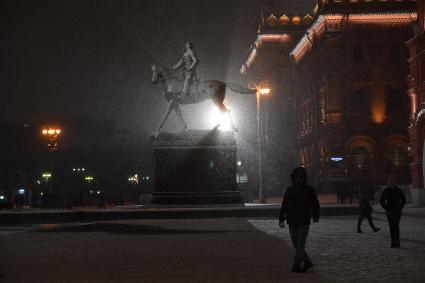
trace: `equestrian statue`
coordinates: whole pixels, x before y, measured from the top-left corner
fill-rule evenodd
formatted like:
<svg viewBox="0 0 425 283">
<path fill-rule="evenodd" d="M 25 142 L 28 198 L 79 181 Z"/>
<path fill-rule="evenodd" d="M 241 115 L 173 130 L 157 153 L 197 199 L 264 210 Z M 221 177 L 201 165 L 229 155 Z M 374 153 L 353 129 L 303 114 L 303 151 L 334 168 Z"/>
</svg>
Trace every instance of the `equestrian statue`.
<svg viewBox="0 0 425 283">
<path fill-rule="evenodd" d="M 186 51 L 176 65 L 171 68 L 163 68 L 155 64 L 151 65 L 152 71 L 152 82 L 155 84 L 160 84 L 164 92 L 165 97 L 168 102 L 167 108 L 153 136 L 154 139 L 158 138 L 161 129 L 173 108 L 178 118 L 183 123 L 185 133 L 188 129 L 187 125 L 184 119 L 179 104 L 195 104 L 203 102 L 207 99 L 211 99 L 218 108 L 222 114 L 229 113 L 230 123 L 233 130 L 237 132 L 237 129 L 233 123 L 230 114 L 230 110 L 225 106 L 224 101 L 226 94 L 226 88 L 230 88 L 233 91 L 240 94 L 256 94 L 258 89 L 252 88 L 247 88 L 238 84 L 225 82 L 214 80 L 208 80 L 202 81 L 198 80 L 196 73 L 196 66 L 200 62 L 192 48 L 193 44 L 190 42 L 186 42 Z"/>
</svg>

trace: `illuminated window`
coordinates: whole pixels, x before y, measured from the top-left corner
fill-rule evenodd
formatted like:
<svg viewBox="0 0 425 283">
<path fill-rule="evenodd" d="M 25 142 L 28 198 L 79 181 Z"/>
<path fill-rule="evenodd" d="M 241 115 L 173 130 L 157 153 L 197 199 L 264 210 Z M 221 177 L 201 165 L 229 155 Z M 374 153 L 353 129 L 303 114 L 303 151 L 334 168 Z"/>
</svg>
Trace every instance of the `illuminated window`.
<svg viewBox="0 0 425 283">
<path fill-rule="evenodd" d="M 247 183 L 248 181 L 248 177 L 247 172 L 237 172 L 236 175 L 236 182 L 239 184 Z"/>
<path fill-rule="evenodd" d="M 321 123 L 325 123 L 326 121 L 326 112 L 325 105 L 326 107 L 325 94 L 323 88 L 320 91 L 320 117 Z"/>
</svg>

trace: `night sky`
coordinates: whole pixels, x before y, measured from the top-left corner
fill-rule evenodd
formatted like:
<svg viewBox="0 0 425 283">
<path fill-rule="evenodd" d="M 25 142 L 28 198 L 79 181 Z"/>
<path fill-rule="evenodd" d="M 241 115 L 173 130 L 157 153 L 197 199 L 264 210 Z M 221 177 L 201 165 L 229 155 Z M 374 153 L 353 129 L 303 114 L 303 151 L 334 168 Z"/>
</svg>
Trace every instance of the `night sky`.
<svg viewBox="0 0 425 283">
<path fill-rule="evenodd" d="M 86 119 L 112 121 L 138 134 L 151 132 L 156 127 L 166 106 L 160 86 L 151 84 L 151 64 L 155 62 L 164 66 L 173 66 L 184 52 L 184 41 L 190 39 L 200 59 L 197 75 L 202 79 L 214 79 L 245 83 L 238 72 L 248 48 L 255 37 L 259 0 L 229 1 L 190 0 L 90 1 L 31 1 L 3 0 L 0 5 L 1 59 L 1 83 L 0 120 L 4 121 L 27 121 L 31 123 L 42 123 L 50 121 L 70 121 L 76 119 Z M 234 112 L 236 122 L 241 129 L 248 126 L 241 123 L 255 118 L 255 97 L 238 96 L 229 91 L 229 103 Z M 202 114 L 213 106 L 209 101 L 199 105 L 183 107 L 190 128 L 208 127 Z M 174 113 L 164 130 L 176 128 Z M 241 118 L 249 114 L 249 119 Z"/>
</svg>

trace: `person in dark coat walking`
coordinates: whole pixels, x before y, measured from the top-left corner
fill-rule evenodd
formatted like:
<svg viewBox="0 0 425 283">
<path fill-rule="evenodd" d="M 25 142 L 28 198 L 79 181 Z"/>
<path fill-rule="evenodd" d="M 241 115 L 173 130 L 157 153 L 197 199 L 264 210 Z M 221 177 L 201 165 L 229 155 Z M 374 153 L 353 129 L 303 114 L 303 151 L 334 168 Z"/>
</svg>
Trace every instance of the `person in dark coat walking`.
<svg viewBox="0 0 425 283">
<path fill-rule="evenodd" d="M 313 222 L 318 222 L 320 217 L 319 213 L 320 205 L 315 192 L 314 188 L 307 185 L 307 172 L 305 168 L 301 167 L 297 167 L 291 174 L 293 185 L 287 188 L 282 203 L 279 219 L 279 226 L 284 229 L 285 225 L 285 219 L 289 227 L 289 229 L 291 240 L 296 252 L 292 271 L 302 273 L 306 272 L 309 268 L 313 267 L 313 263 L 305 251 L 305 246 L 311 222 L 311 218 L 313 218 Z M 301 267 L 302 261 L 305 264 Z"/>
<path fill-rule="evenodd" d="M 396 186 L 394 175 L 390 175 L 388 182 L 388 187 L 383 190 L 380 201 L 381 206 L 385 209 L 388 222 L 390 230 L 391 240 L 391 248 L 400 248 L 400 232 L 399 225 L 403 209 L 406 203 L 406 199 L 404 193 L 400 188 Z"/>
<path fill-rule="evenodd" d="M 104 194 L 103 192 L 98 190 L 97 193 L 97 197 L 98 209 L 106 209 L 105 202 Z"/>
<path fill-rule="evenodd" d="M 373 231 L 373 232 L 377 232 L 380 231 L 380 228 L 375 227 L 374 223 L 373 223 L 371 215 L 373 210 L 371 204 L 371 200 L 369 199 L 369 195 L 367 190 L 364 189 L 367 188 L 363 186 L 360 190 L 358 200 L 359 198 L 359 216 L 357 224 L 357 233 L 364 233 L 361 229 L 361 224 L 364 218 L 368 219 L 369 224 Z"/>
</svg>

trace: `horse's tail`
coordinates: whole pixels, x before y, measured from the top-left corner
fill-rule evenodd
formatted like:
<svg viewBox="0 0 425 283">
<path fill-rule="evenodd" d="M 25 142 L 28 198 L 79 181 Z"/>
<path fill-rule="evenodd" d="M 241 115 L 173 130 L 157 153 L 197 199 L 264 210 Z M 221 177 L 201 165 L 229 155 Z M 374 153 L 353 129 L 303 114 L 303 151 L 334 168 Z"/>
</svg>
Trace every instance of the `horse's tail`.
<svg viewBox="0 0 425 283">
<path fill-rule="evenodd" d="M 233 91 L 240 94 L 256 94 L 257 90 L 254 88 L 248 88 L 236 83 L 228 83 L 230 82 L 226 83 L 226 86 L 232 90 Z"/>
</svg>

